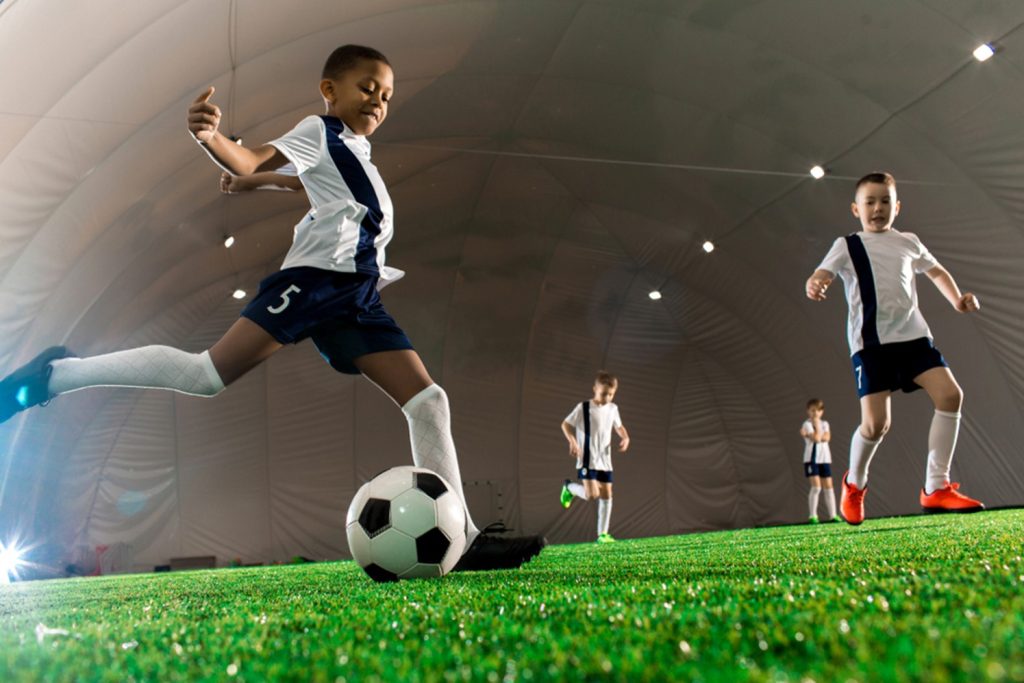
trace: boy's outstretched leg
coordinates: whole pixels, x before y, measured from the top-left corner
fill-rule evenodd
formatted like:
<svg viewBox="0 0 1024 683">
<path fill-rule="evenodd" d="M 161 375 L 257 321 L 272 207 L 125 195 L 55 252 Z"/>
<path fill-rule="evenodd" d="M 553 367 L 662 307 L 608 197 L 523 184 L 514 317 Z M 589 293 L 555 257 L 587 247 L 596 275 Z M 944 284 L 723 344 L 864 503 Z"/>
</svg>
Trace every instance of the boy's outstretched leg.
<svg viewBox="0 0 1024 683">
<path fill-rule="evenodd" d="M 84 358 L 76 358 L 63 347 L 51 347 L 7 377 L 0 385 L 0 418 L 7 419 L 13 414 L 6 411 L 12 406 L 9 394 L 18 410 L 41 404 L 58 395 L 90 387 L 104 386 L 167 389 L 191 395 L 208 397 L 213 396 L 281 348 L 281 344 L 251 320 L 240 318 L 212 348 L 201 353 L 191 353 L 167 346 L 153 345 Z"/>
<path fill-rule="evenodd" d="M 48 402 L 53 396 L 49 389 L 49 381 L 52 371 L 52 361 L 74 355 L 62 345 L 46 349 L 30 361 L 8 375 L 0 384 L 0 423 L 5 422 L 17 413 L 28 408 Z"/>
<path fill-rule="evenodd" d="M 404 349 L 371 353 L 355 359 L 354 363 L 361 373 L 384 391 L 400 406 L 408 421 L 414 465 L 435 471 L 450 484 L 463 502 L 467 521 L 467 549 L 454 570 L 482 570 L 516 568 L 535 557 L 547 543 L 542 536 L 507 538 L 479 532 L 466 505 L 457 455 L 451 434 L 449 402 L 445 391 L 433 382 L 415 351 Z"/>
<path fill-rule="evenodd" d="M 951 462 L 957 439 L 961 417 L 962 391 L 947 367 L 936 367 L 923 373 L 914 380 L 927 391 L 935 406 L 935 410 L 929 432 L 927 470 L 925 485 L 920 494 L 920 504 L 925 512 L 976 512 L 985 508 L 982 503 L 958 492 L 959 484 L 950 482 Z"/>
</svg>

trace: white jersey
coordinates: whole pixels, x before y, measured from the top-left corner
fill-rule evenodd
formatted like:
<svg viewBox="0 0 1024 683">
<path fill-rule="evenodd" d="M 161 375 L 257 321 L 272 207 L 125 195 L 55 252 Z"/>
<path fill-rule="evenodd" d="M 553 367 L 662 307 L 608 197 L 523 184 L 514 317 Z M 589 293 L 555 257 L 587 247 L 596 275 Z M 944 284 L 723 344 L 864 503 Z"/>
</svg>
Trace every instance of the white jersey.
<svg viewBox="0 0 1024 683">
<path fill-rule="evenodd" d="M 805 446 L 803 456 L 803 463 L 826 463 L 831 464 L 831 458 L 829 444 L 828 442 L 816 443 L 812 438 L 805 436 L 804 438 Z M 813 425 L 811 420 L 806 420 L 801 427 L 801 433 L 810 433 L 813 435 L 814 430 Z M 825 420 L 821 420 L 821 428 L 824 433 L 830 433 L 829 423 Z"/>
<path fill-rule="evenodd" d="M 818 268 L 839 275 L 843 280 L 849 309 L 847 333 L 851 356 L 864 348 L 933 336 L 918 307 L 915 276 L 940 264 L 915 235 L 891 229 L 883 232 L 861 232 L 837 239 Z"/>
<path fill-rule="evenodd" d="M 613 428 L 620 428 L 622 423 L 617 405 L 610 402 L 604 405 L 597 405 L 588 400 L 575 406 L 572 412 L 565 418 L 565 422 L 575 427 L 577 441 L 580 446 L 581 454 L 577 459 L 577 469 L 584 468 L 591 470 L 612 471 L 611 457 Z M 589 430 L 589 439 L 586 437 Z M 589 427 L 587 423 L 589 417 Z"/>
<path fill-rule="evenodd" d="M 381 287 L 402 277 L 402 271 L 385 266 L 385 248 L 393 236 L 393 205 L 381 176 L 370 160 L 370 145 L 364 136 L 355 135 L 339 118 L 331 116 L 307 116 L 285 135 L 268 143 L 276 148 L 291 162 L 307 193 L 312 208 L 294 228 L 293 243 L 281 268 L 308 266 L 339 272 L 362 273 L 378 276 Z"/>
</svg>

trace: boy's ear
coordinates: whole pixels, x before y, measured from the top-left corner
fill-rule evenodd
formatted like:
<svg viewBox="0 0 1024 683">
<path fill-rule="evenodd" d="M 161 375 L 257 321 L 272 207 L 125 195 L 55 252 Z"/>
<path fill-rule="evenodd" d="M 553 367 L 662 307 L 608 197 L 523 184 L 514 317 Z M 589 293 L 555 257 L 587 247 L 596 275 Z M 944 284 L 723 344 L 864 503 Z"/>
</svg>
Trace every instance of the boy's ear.
<svg viewBox="0 0 1024 683">
<path fill-rule="evenodd" d="M 858 218 L 860 217 L 859 214 L 859 210 L 857 205 L 856 202 L 852 202 L 854 203 L 851 203 L 851 211 L 854 216 Z"/>
<path fill-rule="evenodd" d="M 320 92 L 324 99 L 333 103 L 334 99 L 334 84 L 332 80 L 328 79 L 322 79 L 319 85 Z"/>
</svg>

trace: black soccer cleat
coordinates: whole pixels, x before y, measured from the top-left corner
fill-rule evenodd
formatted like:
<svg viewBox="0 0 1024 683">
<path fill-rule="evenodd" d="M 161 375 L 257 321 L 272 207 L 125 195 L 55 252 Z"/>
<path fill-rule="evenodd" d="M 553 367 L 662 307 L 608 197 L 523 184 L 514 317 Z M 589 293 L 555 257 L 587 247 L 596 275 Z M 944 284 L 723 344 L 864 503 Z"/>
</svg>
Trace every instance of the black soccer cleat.
<svg viewBox="0 0 1024 683">
<path fill-rule="evenodd" d="M 506 538 L 485 533 L 480 533 L 455 566 L 452 571 L 480 571 L 518 568 L 539 554 L 548 543 L 542 535 Z"/>
<path fill-rule="evenodd" d="M 40 404 L 44 405 L 53 397 L 48 391 L 48 382 L 52 370 L 51 361 L 74 356 L 66 347 L 57 346 L 46 349 L 30 361 L 10 374 L 0 382 L 0 423 L 5 422 L 19 412 Z"/>
</svg>

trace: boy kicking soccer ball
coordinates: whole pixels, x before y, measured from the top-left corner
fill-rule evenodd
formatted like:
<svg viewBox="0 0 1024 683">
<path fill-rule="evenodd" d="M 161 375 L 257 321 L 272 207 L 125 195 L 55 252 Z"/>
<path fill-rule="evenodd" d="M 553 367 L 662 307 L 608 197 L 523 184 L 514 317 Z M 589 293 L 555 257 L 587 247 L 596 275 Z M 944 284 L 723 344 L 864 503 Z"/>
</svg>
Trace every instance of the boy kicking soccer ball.
<svg viewBox="0 0 1024 683">
<path fill-rule="evenodd" d="M 918 500 L 925 512 L 974 512 L 984 508 L 983 504 L 958 492 L 959 484 L 950 482 L 950 467 L 959 428 L 963 395 L 943 356 L 933 345 L 931 332 L 918 308 L 915 275 L 924 272 L 958 313 L 978 312 L 980 305 L 974 294 L 961 292 L 950 273 L 938 263 L 916 235 L 897 231 L 892 225 L 900 210 L 894 177 L 887 173 L 871 173 L 857 181 L 852 212 L 860 221 L 863 231 L 836 239 L 827 255 L 805 284 L 806 296 L 820 302 L 837 273 L 843 280 L 849 308 L 848 339 L 861 410 L 861 423 L 852 436 L 849 468 L 842 481 L 841 508 L 845 521 L 856 526 L 863 522 L 869 464 L 891 423 L 891 394 L 898 389 L 908 393 L 923 388 L 936 407 L 929 431 L 926 479 Z"/>
</svg>

